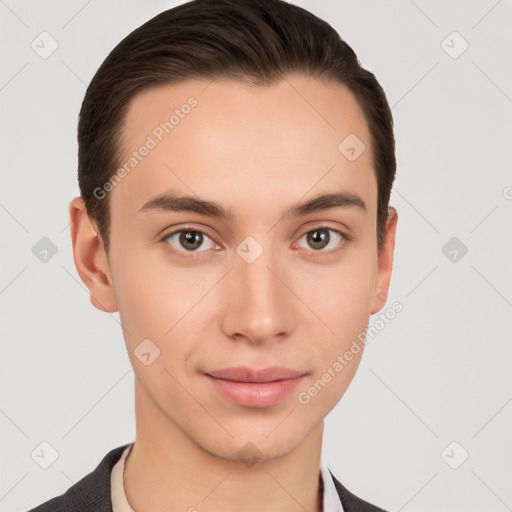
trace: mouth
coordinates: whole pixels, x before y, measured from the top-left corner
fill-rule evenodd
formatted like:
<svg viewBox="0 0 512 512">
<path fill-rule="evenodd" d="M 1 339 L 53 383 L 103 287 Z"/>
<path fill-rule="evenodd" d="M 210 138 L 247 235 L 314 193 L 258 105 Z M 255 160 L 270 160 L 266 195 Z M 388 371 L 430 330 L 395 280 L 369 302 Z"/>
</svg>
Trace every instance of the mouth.
<svg viewBox="0 0 512 512">
<path fill-rule="evenodd" d="M 275 405 L 281 401 L 297 387 L 307 374 L 307 372 L 293 370 L 282 367 L 271 367 L 259 370 L 246 367 L 236 367 L 206 372 L 205 375 L 219 393 L 232 402 L 238 405 L 254 408 L 263 408 Z"/>
</svg>

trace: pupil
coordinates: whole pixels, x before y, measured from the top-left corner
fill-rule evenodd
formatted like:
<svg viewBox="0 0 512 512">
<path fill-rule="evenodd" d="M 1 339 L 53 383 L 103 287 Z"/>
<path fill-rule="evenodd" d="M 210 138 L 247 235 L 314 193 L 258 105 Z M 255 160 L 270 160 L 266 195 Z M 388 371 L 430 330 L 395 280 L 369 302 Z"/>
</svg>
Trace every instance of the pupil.
<svg viewBox="0 0 512 512">
<path fill-rule="evenodd" d="M 317 246 L 316 248 L 322 248 L 326 246 L 328 244 L 329 240 L 329 236 L 327 231 L 325 230 L 316 230 L 310 233 L 310 240 L 311 244 L 313 247 Z"/>
<path fill-rule="evenodd" d="M 202 234 L 198 232 L 190 231 L 186 231 L 182 233 L 182 234 L 180 242 L 185 246 L 188 244 L 190 249 L 197 249 L 201 244 L 202 238 Z M 192 245 L 195 247 L 190 247 L 190 245 Z"/>
</svg>

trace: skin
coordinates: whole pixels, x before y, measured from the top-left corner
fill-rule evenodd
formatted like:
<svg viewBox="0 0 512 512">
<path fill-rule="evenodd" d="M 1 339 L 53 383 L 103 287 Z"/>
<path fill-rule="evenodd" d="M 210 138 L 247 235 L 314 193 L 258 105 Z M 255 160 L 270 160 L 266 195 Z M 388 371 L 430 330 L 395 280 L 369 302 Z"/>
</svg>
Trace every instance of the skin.
<svg viewBox="0 0 512 512">
<path fill-rule="evenodd" d="M 91 304 L 105 312 L 119 311 L 127 349 L 135 376 L 136 440 L 125 470 L 125 492 L 133 510 L 186 511 L 194 507 L 202 512 L 231 511 L 286 511 L 320 510 L 319 474 L 324 418 L 343 396 L 360 362 L 362 350 L 306 405 L 299 403 L 296 395 L 316 382 L 367 326 L 371 315 L 380 311 L 386 303 L 392 268 L 397 216 L 391 207 L 382 252 L 377 251 L 376 229 L 377 189 L 368 125 L 353 95 L 343 85 L 293 74 L 271 86 L 257 87 L 233 81 L 194 81 L 148 89 L 134 98 L 127 113 L 123 145 L 127 155 L 141 146 L 154 128 L 192 95 L 199 103 L 110 193 L 111 223 L 111 249 L 107 258 L 96 224 L 87 215 L 82 198 L 77 197 L 70 203 L 71 232 L 76 269 L 90 292 Z M 260 368 L 276 365 L 309 372 L 300 388 L 272 407 L 255 408 L 236 405 L 217 392 L 202 372 L 239 365 Z M 190 212 L 138 212 L 150 198 L 169 190 L 214 201 L 233 211 L 234 219 L 226 221 Z M 328 209 L 295 218 L 282 218 L 282 210 L 321 193 L 343 190 L 358 194 L 366 203 L 366 212 L 354 207 Z M 180 243 L 179 235 L 161 239 L 179 229 L 204 229 L 207 233 L 196 252 Z M 337 148 L 348 134 L 356 134 L 367 149 L 352 163 Z M 147 337 L 162 351 L 150 366 L 142 365 L 133 350 Z M 235 250 L 247 236 L 253 237 L 264 250 L 254 262 L 248 264 Z M 327 223 L 330 237 L 328 247 L 317 249 L 305 235 Z M 260 460 L 251 467 L 241 462 L 237 452 L 249 442 L 258 447 Z"/>
</svg>

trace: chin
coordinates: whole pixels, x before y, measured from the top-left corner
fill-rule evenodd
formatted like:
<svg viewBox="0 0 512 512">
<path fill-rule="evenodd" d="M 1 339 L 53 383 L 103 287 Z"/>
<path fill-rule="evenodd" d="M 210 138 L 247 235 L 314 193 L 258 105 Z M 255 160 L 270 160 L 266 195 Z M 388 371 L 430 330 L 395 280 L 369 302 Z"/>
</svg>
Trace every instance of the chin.
<svg viewBox="0 0 512 512">
<path fill-rule="evenodd" d="M 252 467 L 256 463 L 271 461 L 280 459 L 292 452 L 302 443 L 308 433 L 285 429 L 278 422 L 269 429 L 265 427 L 264 432 L 261 428 L 257 431 L 249 428 L 244 428 L 237 431 L 229 430 L 232 436 L 225 435 L 215 439 L 197 439 L 193 440 L 202 450 L 217 458 L 233 462 L 240 462 L 248 467 Z"/>
</svg>

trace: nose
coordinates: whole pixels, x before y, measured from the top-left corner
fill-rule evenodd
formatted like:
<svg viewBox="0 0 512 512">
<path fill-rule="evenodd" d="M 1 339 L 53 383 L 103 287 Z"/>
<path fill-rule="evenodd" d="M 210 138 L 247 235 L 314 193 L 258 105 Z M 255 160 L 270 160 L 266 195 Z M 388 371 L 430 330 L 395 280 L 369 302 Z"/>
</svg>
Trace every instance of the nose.
<svg viewBox="0 0 512 512">
<path fill-rule="evenodd" d="M 247 258 L 243 250 L 235 257 L 233 269 L 227 276 L 222 291 L 223 295 L 222 300 L 223 328 L 226 335 L 231 338 L 259 344 L 286 338 L 296 329 L 298 317 L 300 313 L 300 302 L 294 293 L 291 273 L 285 262 L 280 262 L 273 255 L 270 249 L 265 249 L 252 261 L 251 257 Z M 251 252 L 255 250 L 254 246 L 247 246 Z"/>
</svg>

